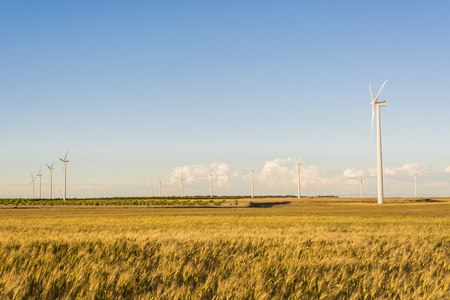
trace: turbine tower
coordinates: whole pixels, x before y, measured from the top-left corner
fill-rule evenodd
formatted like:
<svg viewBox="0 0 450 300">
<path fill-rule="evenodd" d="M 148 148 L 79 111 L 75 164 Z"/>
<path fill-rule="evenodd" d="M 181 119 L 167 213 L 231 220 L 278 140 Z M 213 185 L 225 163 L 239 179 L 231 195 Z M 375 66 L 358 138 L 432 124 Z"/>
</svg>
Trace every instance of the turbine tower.
<svg viewBox="0 0 450 300">
<path fill-rule="evenodd" d="M 161 197 L 161 187 L 162 183 L 161 185 L 161 179 L 159 179 L 159 197 Z"/>
<path fill-rule="evenodd" d="M 41 167 L 39 171 L 39 173 L 35 176 L 38 177 L 39 177 L 39 199 L 43 198 L 41 196 L 41 185 L 42 187 L 41 182 L 41 178 L 43 174 L 41 172 Z"/>
<path fill-rule="evenodd" d="M 364 177 L 360 176 L 360 197 L 363 198 L 363 178 Z"/>
<path fill-rule="evenodd" d="M 47 163 L 47 166 L 49 170 L 49 198 L 51 201 L 52 197 L 52 171 L 54 170 L 53 165 L 55 163 L 52 163 L 50 167 Z"/>
<path fill-rule="evenodd" d="M 66 201 L 66 163 L 68 163 L 67 157 L 69 150 L 68 150 L 63 160 L 61 157 L 60 159 L 63 163 L 63 170 L 64 174 L 63 185 L 63 200 Z"/>
<path fill-rule="evenodd" d="M 369 83 L 369 88 L 372 100 L 371 104 L 372 106 L 372 114 L 371 137 L 372 140 L 373 126 L 375 108 L 377 112 L 377 175 L 378 197 L 378 204 L 384 204 L 383 179 L 382 153 L 381 138 L 381 130 L 380 107 L 385 106 L 388 104 L 384 101 L 382 102 L 377 102 L 379 96 L 386 82 L 385 81 L 379 91 L 375 99 L 373 97 L 371 87 Z"/>
<path fill-rule="evenodd" d="M 254 198 L 254 170 L 252 164 L 251 166 L 251 171 L 250 169 L 251 173 L 251 198 Z"/>
<path fill-rule="evenodd" d="M 183 197 L 183 174 L 181 171 L 180 177 L 181 191 L 181 197 Z"/>
<path fill-rule="evenodd" d="M 298 173 L 298 198 L 300 198 L 300 169 L 302 164 L 298 161 L 296 164 Z"/>
<path fill-rule="evenodd" d="M 33 176 L 33 173 L 31 173 L 31 178 L 32 192 L 32 199 L 34 199 L 34 180 L 37 178 Z"/>
<path fill-rule="evenodd" d="M 414 176 L 415 190 L 415 197 L 419 197 L 417 195 L 417 177 L 418 173 L 415 173 Z"/>
<path fill-rule="evenodd" d="M 213 195 L 213 180 L 212 178 L 214 174 L 212 172 L 212 168 L 209 175 L 210 179 L 210 196 L 212 199 Z"/>
</svg>

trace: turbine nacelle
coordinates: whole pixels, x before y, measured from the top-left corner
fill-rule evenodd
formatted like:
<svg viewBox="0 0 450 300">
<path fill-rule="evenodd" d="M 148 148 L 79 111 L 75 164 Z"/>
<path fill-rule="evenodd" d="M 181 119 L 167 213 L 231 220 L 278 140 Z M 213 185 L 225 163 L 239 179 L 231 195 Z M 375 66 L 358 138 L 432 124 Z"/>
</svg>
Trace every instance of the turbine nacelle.
<svg viewBox="0 0 450 300">
<path fill-rule="evenodd" d="M 69 150 L 66 152 L 65 158 L 64 156 L 64 159 L 60 158 L 60 160 L 64 163 L 68 163 L 69 161 L 68 162 L 67 157 Z"/>
<path fill-rule="evenodd" d="M 386 106 L 387 104 L 387 102 L 385 101 L 381 102 L 376 102 L 375 105 L 380 106 Z"/>
</svg>

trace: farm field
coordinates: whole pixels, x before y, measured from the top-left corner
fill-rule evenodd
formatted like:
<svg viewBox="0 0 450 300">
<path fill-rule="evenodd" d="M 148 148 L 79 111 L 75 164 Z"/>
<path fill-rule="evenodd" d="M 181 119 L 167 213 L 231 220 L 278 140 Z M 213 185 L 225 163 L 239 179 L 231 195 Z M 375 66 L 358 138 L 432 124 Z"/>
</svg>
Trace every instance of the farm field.
<svg viewBox="0 0 450 300">
<path fill-rule="evenodd" d="M 214 298 L 263 299 L 277 298 L 308 299 L 315 298 L 336 299 L 420 298 L 447 299 L 450 292 L 450 198 L 416 199 L 387 198 L 385 205 L 375 205 L 373 199 L 299 199 L 275 199 L 256 199 L 252 201 L 266 207 L 201 208 L 163 207 L 71 207 L 13 208 L 6 205 L 0 210 L 0 298 L 25 299 L 33 298 L 48 299 L 108 299 L 113 298 L 140 299 L 210 299 Z M 239 199 L 239 206 L 244 206 L 249 199 Z"/>
</svg>

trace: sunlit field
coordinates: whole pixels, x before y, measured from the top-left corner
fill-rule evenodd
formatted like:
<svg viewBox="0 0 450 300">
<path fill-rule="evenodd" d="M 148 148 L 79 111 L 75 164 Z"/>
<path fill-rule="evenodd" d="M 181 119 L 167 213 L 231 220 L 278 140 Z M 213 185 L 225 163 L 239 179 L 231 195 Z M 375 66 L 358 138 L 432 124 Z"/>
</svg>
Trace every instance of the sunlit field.
<svg viewBox="0 0 450 300">
<path fill-rule="evenodd" d="M 15 208 L 5 204 L 0 211 L 0 298 L 27 299 L 31 298 L 48 299 L 110 299 L 114 298 L 139 299 L 208 299 L 217 298 L 258 299 L 281 298 L 300 299 L 369 299 L 390 298 L 409 299 L 414 298 L 447 299 L 450 294 L 450 199 L 386 199 L 386 205 L 377 205 L 373 199 L 304 199 L 257 199 L 252 202 L 266 203 L 265 207 L 245 207 L 250 199 L 240 199 L 237 206 L 232 198 L 221 203 L 229 207 L 211 204 L 211 208 L 161 207 L 152 208 L 147 205 L 135 207 L 97 207 L 77 206 L 32 208 L 31 204 Z M 287 200 L 289 204 L 276 204 Z"/>
</svg>

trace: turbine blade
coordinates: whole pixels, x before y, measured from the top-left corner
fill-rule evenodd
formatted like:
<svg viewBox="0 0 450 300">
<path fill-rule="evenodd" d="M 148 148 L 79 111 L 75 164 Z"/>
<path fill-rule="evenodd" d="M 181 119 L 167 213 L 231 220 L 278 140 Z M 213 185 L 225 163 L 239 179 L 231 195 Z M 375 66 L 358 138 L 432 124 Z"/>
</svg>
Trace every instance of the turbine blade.
<svg viewBox="0 0 450 300">
<path fill-rule="evenodd" d="M 64 162 L 64 161 L 61 157 L 60 160 Z"/>
<path fill-rule="evenodd" d="M 374 101 L 374 100 L 372 92 L 370 82 L 369 84 L 369 88 L 372 101 L 373 103 Z"/>
<path fill-rule="evenodd" d="M 386 83 L 388 81 L 386 80 L 381 87 L 378 93 L 376 99 L 375 97 L 375 102 L 376 102 L 381 92 L 381 91 Z"/>
<path fill-rule="evenodd" d="M 64 160 L 66 160 L 69 150 L 68 149 L 64 158 Z"/>
<path fill-rule="evenodd" d="M 372 114 L 371 129 L 371 137 L 370 139 L 372 143 L 373 129 L 374 118 L 375 110 L 375 103 L 373 103 L 372 106 L 373 106 L 372 109 Z"/>
</svg>

